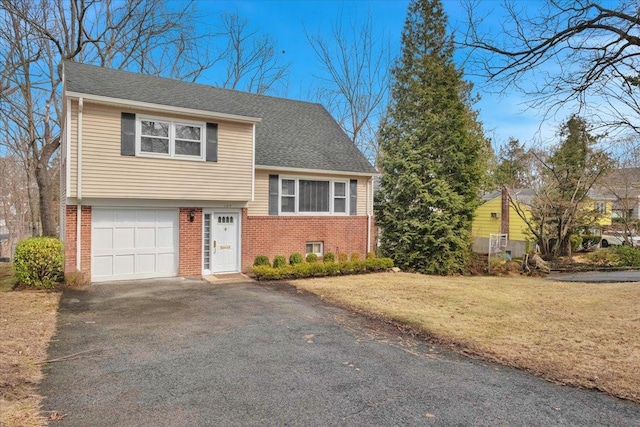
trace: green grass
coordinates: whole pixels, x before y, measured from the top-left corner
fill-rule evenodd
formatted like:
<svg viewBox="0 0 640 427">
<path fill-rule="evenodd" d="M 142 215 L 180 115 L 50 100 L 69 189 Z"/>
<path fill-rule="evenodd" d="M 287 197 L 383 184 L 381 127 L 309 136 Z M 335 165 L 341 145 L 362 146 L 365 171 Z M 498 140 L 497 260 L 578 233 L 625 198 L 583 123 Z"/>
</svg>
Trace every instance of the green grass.
<svg viewBox="0 0 640 427">
<path fill-rule="evenodd" d="M 17 283 L 13 269 L 12 264 L 8 263 L 0 263 L 0 292 L 8 292 L 14 289 Z"/>
<path fill-rule="evenodd" d="M 640 285 L 636 283 L 606 284 L 562 283 L 521 276 L 502 277 L 430 276 L 402 273 L 379 273 L 360 276 L 345 276 L 292 281 L 296 287 L 315 293 L 325 299 L 360 312 L 407 325 L 442 342 L 447 342 L 483 358 L 522 368 L 554 381 L 603 390 L 617 396 L 640 402 L 640 352 L 637 347 L 640 340 Z"/>
</svg>

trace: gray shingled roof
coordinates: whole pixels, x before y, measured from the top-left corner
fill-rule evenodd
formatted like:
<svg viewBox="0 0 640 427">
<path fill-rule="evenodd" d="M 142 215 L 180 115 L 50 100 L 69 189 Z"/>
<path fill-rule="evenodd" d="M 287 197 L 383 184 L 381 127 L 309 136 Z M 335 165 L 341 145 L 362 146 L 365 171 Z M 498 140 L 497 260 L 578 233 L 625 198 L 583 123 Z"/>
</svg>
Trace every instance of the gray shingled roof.
<svg viewBox="0 0 640 427">
<path fill-rule="evenodd" d="M 261 122 L 256 124 L 256 165 L 364 173 L 375 173 L 375 170 L 322 105 L 318 104 L 254 94 L 122 71 L 65 61 L 64 68 L 66 91 L 176 107 L 195 109 L 210 112 L 262 118 Z"/>
</svg>

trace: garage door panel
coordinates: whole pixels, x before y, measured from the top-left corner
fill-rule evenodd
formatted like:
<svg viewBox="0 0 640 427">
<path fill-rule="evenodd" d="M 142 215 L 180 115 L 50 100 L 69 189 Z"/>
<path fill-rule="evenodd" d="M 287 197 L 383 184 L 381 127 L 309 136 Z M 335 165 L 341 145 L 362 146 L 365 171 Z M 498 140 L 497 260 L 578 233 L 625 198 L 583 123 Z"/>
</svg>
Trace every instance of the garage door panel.
<svg viewBox="0 0 640 427">
<path fill-rule="evenodd" d="M 119 249 L 130 250 L 135 248 L 135 237 L 134 235 L 135 227 L 124 227 L 116 226 L 115 231 L 115 236 L 114 249 Z"/>
<path fill-rule="evenodd" d="M 114 275 L 130 275 L 135 273 L 135 255 L 129 254 L 124 255 L 116 255 L 114 258 Z"/>
<path fill-rule="evenodd" d="M 168 273 L 172 271 L 172 266 L 173 254 L 158 254 L 157 258 L 158 266 L 157 265 L 158 271 L 160 271 L 166 273 Z"/>
<path fill-rule="evenodd" d="M 94 254 L 98 255 L 101 253 L 95 252 L 104 250 L 111 251 L 113 248 L 113 228 L 94 228 L 92 242 L 93 240 Z"/>
<path fill-rule="evenodd" d="M 169 211 L 157 211 L 157 222 L 158 226 L 163 227 L 173 227 L 174 221 L 175 221 L 175 217 L 173 213 Z"/>
<path fill-rule="evenodd" d="M 137 221 L 137 212 L 134 210 L 116 210 L 115 213 L 115 221 L 118 226 L 132 226 L 136 225 Z"/>
<path fill-rule="evenodd" d="M 146 227 L 138 227 L 137 231 L 136 248 L 156 248 L 156 228 L 150 227 L 144 226 Z M 173 229 L 171 229 L 171 241 L 173 241 Z M 169 245 L 173 246 L 173 242 Z"/>
<path fill-rule="evenodd" d="M 173 228 L 163 227 L 156 230 L 158 231 L 157 235 L 158 239 L 157 246 L 160 248 L 171 248 L 173 245 Z"/>
<path fill-rule="evenodd" d="M 93 281 L 177 276 L 178 260 L 178 210 L 112 209 L 94 208 L 92 213 L 93 253 L 92 277 Z"/>
<path fill-rule="evenodd" d="M 93 260 L 92 276 L 113 276 L 113 256 L 109 255 L 105 256 L 100 256 L 94 255 Z"/>
<path fill-rule="evenodd" d="M 136 261 L 136 273 L 151 273 L 156 272 L 156 253 L 150 253 L 148 254 L 138 254 Z"/>
<path fill-rule="evenodd" d="M 97 210 L 93 209 L 92 212 L 92 222 L 94 226 L 105 226 L 112 227 L 114 222 L 114 212 L 105 210 Z"/>
</svg>

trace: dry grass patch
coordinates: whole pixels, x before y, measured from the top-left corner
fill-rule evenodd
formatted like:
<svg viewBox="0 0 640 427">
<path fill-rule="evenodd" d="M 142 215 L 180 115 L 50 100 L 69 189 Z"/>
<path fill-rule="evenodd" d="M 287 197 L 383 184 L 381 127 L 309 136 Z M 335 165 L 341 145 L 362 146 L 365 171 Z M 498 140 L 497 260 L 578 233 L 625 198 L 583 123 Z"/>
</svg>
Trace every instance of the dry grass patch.
<svg viewBox="0 0 640 427">
<path fill-rule="evenodd" d="M 60 294 L 42 291 L 17 291 L 13 292 L 0 292 L 0 354 L 0 426 L 41 426 L 46 422 L 40 415 L 40 397 L 37 391 L 38 384 L 42 378 L 41 366 L 37 364 L 46 359 L 47 347 L 56 327 L 56 315 Z"/>
<path fill-rule="evenodd" d="M 640 402 L 640 304 L 640 284 L 593 284 L 552 282 L 537 278 L 515 277 L 445 277 L 400 273 L 383 273 L 363 276 L 350 276 L 293 281 L 296 287 L 312 292 L 332 302 L 378 317 L 406 324 L 442 342 L 453 344 L 475 355 L 524 369 L 553 381 L 602 390 L 617 396 Z"/>
</svg>

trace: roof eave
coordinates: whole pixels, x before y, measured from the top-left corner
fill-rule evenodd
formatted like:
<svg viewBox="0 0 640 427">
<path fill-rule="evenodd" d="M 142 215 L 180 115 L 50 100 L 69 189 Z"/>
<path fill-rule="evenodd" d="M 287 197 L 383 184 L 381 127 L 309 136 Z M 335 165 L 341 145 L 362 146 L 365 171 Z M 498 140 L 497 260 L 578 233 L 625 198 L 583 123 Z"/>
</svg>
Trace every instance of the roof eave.
<svg viewBox="0 0 640 427">
<path fill-rule="evenodd" d="M 166 113 L 168 113 L 200 116 L 214 119 L 253 124 L 261 122 L 261 118 L 224 113 L 195 109 L 130 100 L 119 98 L 108 97 L 99 95 L 70 91 L 65 91 L 66 98 L 75 99 L 81 98 L 101 104 L 137 108 Z"/>
<path fill-rule="evenodd" d="M 266 170 L 282 172 L 297 173 L 303 173 L 323 175 L 343 175 L 364 176 L 369 177 L 380 176 L 381 174 L 377 172 L 365 172 L 343 171 L 317 169 L 297 168 L 276 166 L 266 165 L 262 165 L 256 164 L 254 169 L 261 170 Z"/>
</svg>

